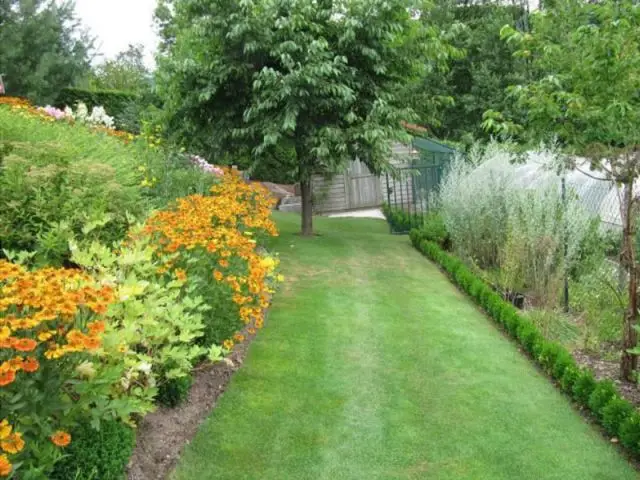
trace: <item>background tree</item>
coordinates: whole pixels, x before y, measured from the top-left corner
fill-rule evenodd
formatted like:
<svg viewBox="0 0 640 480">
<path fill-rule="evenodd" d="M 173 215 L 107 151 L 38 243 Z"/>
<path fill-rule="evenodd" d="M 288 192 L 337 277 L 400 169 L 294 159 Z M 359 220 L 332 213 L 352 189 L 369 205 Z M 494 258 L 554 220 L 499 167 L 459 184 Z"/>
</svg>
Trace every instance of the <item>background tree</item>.
<svg viewBox="0 0 640 480">
<path fill-rule="evenodd" d="M 432 70 L 409 86 L 408 96 L 413 99 L 414 107 L 420 118 L 420 123 L 429 128 L 432 136 L 470 144 L 476 139 L 488 139 L 488 135 L 481 127 L 483 112 L 490 108 L 516 115 L 516 111 L 512 108 L 505 91 L 508 86 L 523 81 L 527 64 L 514 56 L 515 46 L 500 41 L 500 30 L 506 23 L 521 31 L 528 30 L 528 7 L 519 1 L 509 3 L 492 1 L 461 2 L 456 0 L 438 0 L 428 16 L 422 17 L 426 28 L 435 26 L 446 34 L 452 44 L 465 54 L 452 57 L 449 71 Z"/>
<path fill-rule="evenodd" d="M 149 71 L 144 62 L 144 48 L 142 44 L 134 45 L 130 44 L 126 50 L 118 54 L 115 59 L 107 60 L 96 67 L 90 80 L 90 84 L 92 88 L 117 90 L 134 92 L 139 93 L 149 90 L 151 86 L 151 76 Z"/>
<path fill-rule="evenodd" d="M 509 88 L 510 94 L 526 114 L 522 138 L 531 142 L 558 141 L 569 167 L 574 167 L 572 156 L 583 156 L 590 160 L 590 166 L 608 180 L 622 186 L 621 213 L 623 224 L 623 242 L 620 260 L 628 275 L 629 303 L 624 320 L 621 366 L 621 376 L 631 381 L 633 371 L 637 366 L 637 358 L 632 351 L 637 342 L 637 287 L 638 269 L 635 246 L 635 227 L 638 199 L 636 186 L 640 172 L 640 53 L 640 9 L 632 0 L 606 1 L 587 3 L 580 0 L 556 0 L 549 9 L 532 15 L 532 34 L 524 34 L 509 27 L 504 28 L 502 34 L 506 42 L 519 45 L 518 55 L 530 60 L 532 76 L 529 82 Z M 485 128 L 505 125 L 502 113 L 489 111 L 486 115 Z"/>
<path fill-rule="evenodd" d="M 90 54 L 93 42 L 82 28 L 75 15 L 75 7 L 72 1 L 57 2 L 53 0 L 0 0 L 0 73 L 5 74 L 5 86 L 9 95 L 25 96 L 38 103 L 44 104 L 53 102 L 59 90 L 73 84 L 86 77 L 90 69 Z"/>
<path fill-rule="evenodd" d="M 302 193 L 302 234 L 312 234 L 312 176 L 318 173 L 329 174 L 339 171 L 352 159 L 359 158 L 375 173 L 389 168 L 391 142 L 409 140 L 400 122 L 415 118 L 401 93 L 406 82 L 420 73 L 427 61 L 445 62 L 448 50 L 437 31 L 423 28 L 421 22 L 414 20 L 406 0 L 246 0 L 238 2 L 222 0 L 175 0 L 174 5 L 175 42 L 169 46 L 167 57 L 160 59 L 159 91 L 165 97 L 169 131 L 211 157 L 250 149 L 252 157 L 257 161 L 274 148 L 290 146 L 295 154 L 295 171 Z"/>
</svg>

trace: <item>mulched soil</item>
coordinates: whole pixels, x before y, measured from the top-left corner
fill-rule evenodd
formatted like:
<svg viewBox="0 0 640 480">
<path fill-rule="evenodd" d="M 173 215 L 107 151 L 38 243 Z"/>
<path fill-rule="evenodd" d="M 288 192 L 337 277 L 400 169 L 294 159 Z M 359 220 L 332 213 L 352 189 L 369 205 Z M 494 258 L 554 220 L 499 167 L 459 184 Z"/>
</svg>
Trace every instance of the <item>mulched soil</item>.
<svg viewBox="0 0 640 480">
<path fill-rule="evenodd" d="M 605 360 L 595 355 L 591 352 L 583 350 L 574 350 L 572 353 L 577 363 L 581 366 L 590 368 L 598 380 L 608 379 L 613 381 L 620 393 L 624 398 L 638 407 L 640 407 L 640 390 L 636 383 L 627 382 L 620 379 L 620 365 L 619 361 Z"/>
<path fill-rule="evenodd" d="M 187 400 L 181 405 L 175 408 L 158 407 L 156 411 L 144 417 L 138 428 L 135 450 L 127 468 L 127 480 L 159 480 L 167 478 L 176 465 L 183 449 L 195 435 L 199 426 L 209 414 L 226 388 L 233 373 L 241 367 L 250 344 L 254 337 L 245 333 L 246 339 L 242 344 L 236 345 L 233 352 L 223 361 L 213 365 L 205 364 L 194 370 L 194 381 Z"/>
</svg>

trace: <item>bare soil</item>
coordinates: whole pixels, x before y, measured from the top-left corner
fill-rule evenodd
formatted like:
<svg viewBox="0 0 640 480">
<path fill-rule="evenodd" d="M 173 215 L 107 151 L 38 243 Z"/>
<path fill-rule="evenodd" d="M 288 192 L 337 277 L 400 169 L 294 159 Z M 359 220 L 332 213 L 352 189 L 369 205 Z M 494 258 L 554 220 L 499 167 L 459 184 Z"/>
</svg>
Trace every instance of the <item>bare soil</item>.
<svg viewBox="0 0 640 480">
<path fill-rule="evenodd" d="M 594 373 L 595 377 L 599 380 L 609 379 L 613 381 L 620 393 L 624 398 L 638 407 L 640 404 L 640 390 L 637 383 L 628 382 L 620 379 L 620 365 L 619 361 L 610 360 L 606 360 L 591 352 L 583 350 L 574 350 L 572 353 L 576 361 L 580 366 L 589 367 Z"/>
<path fill-rule="evenodd" d="M 144 417 L 138 428 L 135 450 L 127 468 L 127 480 L 157 480 L 166 479 L 175 467 L 183 449 L 195 435 L 200 424 L 204 421 L 216 404 L 218 399 L 225 390 L 233 373 L 241 367 L 250 344 L 254 337 L 245 332 L 246 340 L 241 344 L 236 345 L 233 352 L 224 361 L 214 364 L 204 364 L 194 370 L 194 381 L 187 400 L 181 405 L 175 408 L 160 407 L 154 412 Z"/>
</svg>

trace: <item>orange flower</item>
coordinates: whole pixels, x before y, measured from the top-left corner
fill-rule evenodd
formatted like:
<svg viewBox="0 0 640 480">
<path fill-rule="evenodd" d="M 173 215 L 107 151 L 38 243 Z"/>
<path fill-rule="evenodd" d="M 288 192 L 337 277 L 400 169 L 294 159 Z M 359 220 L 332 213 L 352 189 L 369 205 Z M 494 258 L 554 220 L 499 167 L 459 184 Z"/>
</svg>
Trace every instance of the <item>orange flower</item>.
<svg viewBox="0 0 640 480">
<path fill-rule="evenodd" d="M 243 334 L 238 333 L 236 334 L 235 334 L 233 338 L 234 340 L 235 341 L 239 343 L 243 342 L 245 338 Z"/>
<path fill-rule="evenodd" d="M 228 268 L 229 266 L 229 261 L 223 258 L 218 261 L 218 263 L 219 265 L 224 268 Z"/>
<path fill-rule="evenodd" d="M 24 363 L 23 362 L 22 368 L 25 372 L 32 373 L 36 372 L 39 368 L 39 363 L 37 359 L 33 357 L 28 357 Z"/>
<path fill-rule="evenodd" d="M 35 340 L 27 338 L 21 338 L 14 341 L 13 345 L 13 349 L 24 352 L 28 352 L 32 351 L 36 348 L 38 344 Z"/>
<path fill-rule="evenodd" d="M 10 454 L 14 454 L 18 453 L 23 450 L 25 443 L 22 438 L 22 434 L 16 432 L 10 435 L 4 440 L 0 441 L 0 448 L 5 452 Z"/>
<path fill-rule="evenodd" d="M 184 269 L 176 269 L 175 271 L 175 275 L 178 280 L 182 281 L 186 281 L 187 279 L 187 275 Z"/>
<path fill-rule="evenodd" d="M 15 378 L 15 372 L 11 370 L 10 370 L 3 373 L 0 373 L 0 387 L 8 385 L 14 382 Z"/>
<path fill-rule="evenodd" d="M 104 332 L 106 327 L 104 321 L 97 321 L 87 324 L 87 327 L 92 335 L 98 335 Z"/>
<path fill-rule="evenodd" d="M 11 473 L 12 469 L 12 465 L 5 454 L 1 454 L 0 457 L 0 476 L 7 477 Z"/>
<path fill-rule="evenodd" d="M 98 338 L 92 337 L 88 337 L 84 339 L 83 343 L 86 349 L 91 350 L 95 350 L 101 347 L 101 340 Z"/>
<path fill-rule="evenodd" d="M 56 431 L 50 438 L 55 445 L 59 447 L 65 447 L 69 445 L 71 441 L 71 436 L 69 433 L 62 431 Z"/>
<path fill-rule="evenodd" d="M 219 282 L 223 280 L 224 276 L 223 273 L 217 270 L 215 270 L 213 276 L 214 274 L 214 279 Z"/>
</svg>

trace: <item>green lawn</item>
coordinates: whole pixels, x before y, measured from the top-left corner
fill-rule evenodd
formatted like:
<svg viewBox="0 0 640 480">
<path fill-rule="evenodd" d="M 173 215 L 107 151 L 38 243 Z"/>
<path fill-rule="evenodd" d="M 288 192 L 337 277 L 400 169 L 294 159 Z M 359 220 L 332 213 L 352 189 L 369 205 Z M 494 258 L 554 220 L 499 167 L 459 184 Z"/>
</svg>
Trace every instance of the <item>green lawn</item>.
<svg viewBox="0 0 640 480">
<path fill-rule="evenodd" d="M 286 283 L 276 296 L 266 326 L 251 347 L 246 361 L 182 458 L 174 478 L 183 480 L 232 479 L 280 480 L 327 479 L 504 479 L 621 480 L 638 478 L 634 469 L 570 407 L 569 403 L 490 322 L 430 263 L 410 246 L 408 238 L 389 235 L 385 222 L 365 219 L 317 219 L 316 228 L 321 235 L 311 239 L 297 237 L 298 217 L 277 216 L 282 234 L 273 247 L 281 254 Z"/>
</svg>

